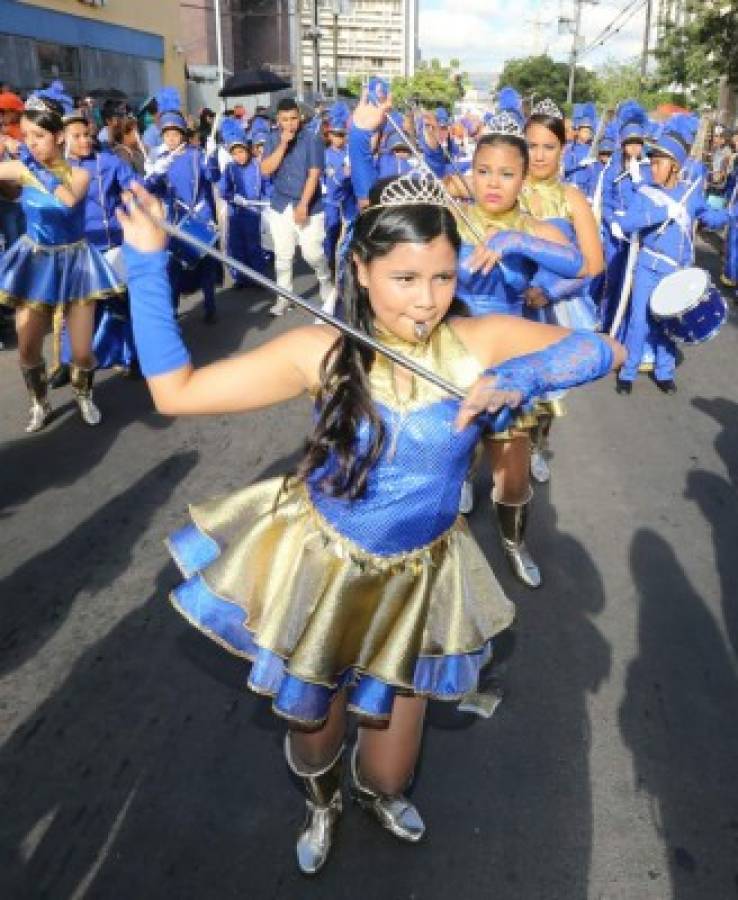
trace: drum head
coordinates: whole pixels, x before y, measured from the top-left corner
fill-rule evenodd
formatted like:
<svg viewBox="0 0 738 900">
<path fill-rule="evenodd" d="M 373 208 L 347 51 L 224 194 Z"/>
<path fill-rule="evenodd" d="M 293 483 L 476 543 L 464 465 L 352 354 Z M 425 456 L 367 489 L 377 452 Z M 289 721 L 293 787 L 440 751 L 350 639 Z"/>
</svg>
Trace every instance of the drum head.
<svg viewBox="0 0 738 900">
<path fill-rule="evenodd" d="M 651 297 L 650 305 L 653 315 L 658 318 L 665 318 L 676 317 L 694 306 L 707 291 L 710 284 L 709 274 L 703 270 L 695 267 L 683 269 L 665 277 L 656 287 Z"/>
</svg>

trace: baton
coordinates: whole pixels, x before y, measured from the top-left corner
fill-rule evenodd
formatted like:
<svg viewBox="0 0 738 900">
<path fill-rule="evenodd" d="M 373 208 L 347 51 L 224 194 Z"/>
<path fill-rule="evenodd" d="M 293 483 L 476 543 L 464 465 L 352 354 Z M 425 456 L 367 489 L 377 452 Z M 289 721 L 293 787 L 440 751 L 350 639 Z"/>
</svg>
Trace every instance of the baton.
<svg viewBox="0 0 738 900">
<path fill-rule="evenodd" d="M 393 349 L 384 345 L 369 335 L 309 302 L 299 295 L 280 286 L 269 278 L 194 236 L 187 233 L 175 225 L 151 213 L 133 198 L 134 202 L 145 216 L 172 237 L 188 243 L 227 266 L 236 270 L 261 286 L 275 293 L 326 323 L 331 325 L 357 342 L 381 354 L 455 398 L 463 401 L 466 397 L 466 392 L 456 385 Z"/>
</svg>

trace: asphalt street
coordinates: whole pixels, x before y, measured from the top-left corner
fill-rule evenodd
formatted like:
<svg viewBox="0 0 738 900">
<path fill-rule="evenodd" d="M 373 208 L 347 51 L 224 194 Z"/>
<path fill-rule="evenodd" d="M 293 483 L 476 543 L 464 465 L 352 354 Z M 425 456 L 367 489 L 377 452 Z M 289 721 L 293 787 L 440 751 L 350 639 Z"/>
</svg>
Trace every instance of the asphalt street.
<svg viewBox="0 0 738 900">
<path fill-rule="evenodd" d="M 54 393 L 55 419 L 39 436 L 22 436 L 26 407 L 14 351 L 0 353 L 0 897 L 60 900 L 225 900 L 229 898 L 343 898 L 376 900 L 728 900 L 738 893 L 738 316 L 731 300 L 731 319 L 715 342 L 685 351 L 675 397 L 665 397 L 643 376 L 630 397 L 615 396 L 613 378 L 570 394 L 568 416 L 554 425 L 551 483 L 536 490 L 529 543 L 544 572 L 545 587 L 530 593 L 507 574 L 498 546 L 483 475 L 470 524 L 519 612 L 513 631 L 500 642 L 495 674 L 507 693 L 494 718 L 483 722 L 440 703 L 432 707 L 413 797 L 428 824 L 427 840 L 417 846 L 401 845 L 355 807 L 347 806 L 330 863 L 317 880 L 307 880 L 295 870 L 294 843 L 304 804 L 281 759 L 282 724 L 271 715 L 267 702 L 246 692 L 244 665 L 191 629 L 166 602 L 178 578 L 162 540 L 186 519 L 187 505 L 286 470 L 297 461 L 311 417 L 306 400 L 250 415 L 169 420 L 153 412 L 145 384 L 108 373 L 95 391 L 105 419 L 97 430 L 81 425 L 67 388 Z M 206 327 L 193 300 L 185 304 L 184 333 L 200 364 L 248 348 L 308 317 L 298 311 L 274 322 L 264 292 L 228 290 L 219 295 L 219 324 Z"/>
</svg>

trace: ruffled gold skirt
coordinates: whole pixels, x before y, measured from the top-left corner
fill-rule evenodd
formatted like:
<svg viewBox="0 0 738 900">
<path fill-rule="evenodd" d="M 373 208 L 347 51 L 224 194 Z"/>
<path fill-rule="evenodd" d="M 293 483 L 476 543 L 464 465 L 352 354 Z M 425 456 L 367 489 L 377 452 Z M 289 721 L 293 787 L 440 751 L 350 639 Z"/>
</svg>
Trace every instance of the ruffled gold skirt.
<svg viewBox="0 0 738 900">
<path fill-rule="evenodd" d="M 191 509 L 192 523 L 170 537 L 169 548 L 187 580 L 172 592 L 172 603 L 193 625 L 232 652 L 252 660 L 249 687 L 272 697 L 276 713 L 308 726 L 318 726 L 326 718 L 331 698 L 339 688 L 349 688 L 349 708 L 370 719 L 388 719 L 396 693 L 455 700 L 476 687 L 480 669 L 491 659 L 491 638 L 511 624 L 515 612 L 462 518 L 427 547 L 394 556 L 372 555 L 340 534 L 315 509 L 303 484 L 282 491 L 282 478 L 265 481 Z"/>
</svg>

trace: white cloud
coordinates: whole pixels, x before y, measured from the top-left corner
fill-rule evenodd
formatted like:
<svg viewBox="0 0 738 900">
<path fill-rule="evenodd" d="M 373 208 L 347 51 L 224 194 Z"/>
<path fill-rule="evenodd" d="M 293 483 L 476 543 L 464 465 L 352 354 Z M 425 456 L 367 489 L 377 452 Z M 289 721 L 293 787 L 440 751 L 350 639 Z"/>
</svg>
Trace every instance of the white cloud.
<svg viewBox="0 0 738 900">
<path fill-rule="evenodd" d="M 527 56 L 545 49 L 556 59 L 567 59 L 571 48 L 571 35 L 558 35 L 559 4 L 555 3 L 537 3 L 533 0 L 520 0 L 514 9 L 498 0 L 421 0 L 419 19 L 419 41 L 423 59 L 436 57 L 444 61 L 457 56 L 463 69 L 471 71 L 491 71 L 500 69 L 509 58 Z M 623 60 L 640 55 L 645 14 L 641 10 L 601 47 L 594 48 L 583 58 L 583 64 L 594 69 L 611 56 Z M 590 44 L 620 12 L 623 4 L 610 1 L 585 7 L 582 32 L 586 46 Z M 541 28 L 536 32 L 535 19 L 540 18 Z M 562 5 L 562 14 L 567 14 L 567 4 Z"/>
</svg>

